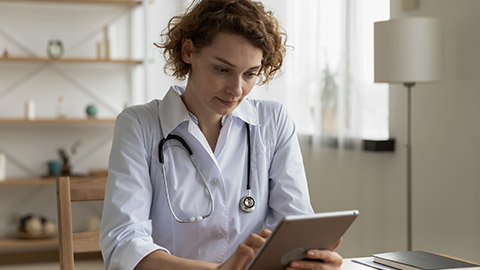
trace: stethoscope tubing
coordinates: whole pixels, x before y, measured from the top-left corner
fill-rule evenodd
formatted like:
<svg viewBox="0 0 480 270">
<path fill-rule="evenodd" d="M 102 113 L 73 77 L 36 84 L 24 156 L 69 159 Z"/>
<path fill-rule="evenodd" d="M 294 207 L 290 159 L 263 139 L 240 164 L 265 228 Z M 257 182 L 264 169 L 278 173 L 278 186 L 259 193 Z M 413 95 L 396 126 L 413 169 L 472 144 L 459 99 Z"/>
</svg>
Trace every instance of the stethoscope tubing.
<svg viewBox="0 0 480 270">
<path fill-rule="evenodd" d="M 189 155 L 190 159 L 196 170 L 199 174 L 206 188 L 209 195 L 210 201 L 210 209 L 207 215 L 199 216 L 192 217 L 187 220 L 183 220 L 179 218 L 175 213 L 172 206 L 168 190 L 168 185 L 165 170 L 164 163 L 161 163 L 161 166 L 164 184 L 168 207 L 169 207 L 170 211 L 178 223 L 190 223 L 195 221 L 199 221 L 208 218 L 213 213 L 214 207 L 214 201 L 212 193 L 209 187 L 205 178 L 199 169 L 198 163 L 196 161 L 193 157 L 193 152 L 189 149 L 188 145 L 182 143 L 183 145 L 188 147 L 183 148 Z M 184 140 L 180 137 L 175 135 L 173 136 L 179 137 L 174 139 L 180 138 L 180 143 Z"/>
<path fill-rule="evenodd" d="M 214 209 L 214 202 L 213 195 L 203 174 L 201 171 L 197 162 L 193 157 L 193 152 L 183 138 L 177 135 L 169 134 L 166 138 L 162 138 L 159 144 L 159 160 L 161 167 L 166 197 L 168 206 L 171 213 L 177 222 L 182 223 L 189 223 L 202 220 L 210 217 Z M 177 146 L 184 150 L 188 155 L 191 161 L 202 180 L 207 190 L 210 201 L 210 210 L 206 215 L 200 216 L 194 216 L 184 220 L 179 218 L 175 213 L 171 204 L 165 170 L 164 164 L 163 145 L 169 140 L 176 140 L 180 142 L 183 147 Z M 255 201 L 251 195 L 250 177 L 251 165 L 251 151 L 250 128 L 248 123 L 246 123 L 248 152 L 247 163 L 247 196 L 242 197 L 240 201 L 240 207 L 242 211 L 249 213 L 253 211 L 255 207 Z"/>
</svg>

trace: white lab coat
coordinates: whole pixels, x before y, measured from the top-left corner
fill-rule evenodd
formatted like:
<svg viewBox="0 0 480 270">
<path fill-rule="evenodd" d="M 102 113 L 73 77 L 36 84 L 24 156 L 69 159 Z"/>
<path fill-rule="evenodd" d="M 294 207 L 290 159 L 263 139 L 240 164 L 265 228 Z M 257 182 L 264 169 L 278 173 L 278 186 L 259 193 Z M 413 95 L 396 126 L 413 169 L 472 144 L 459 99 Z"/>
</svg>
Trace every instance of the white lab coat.
<svg viewBox="0 0 480 270">
<path fill-rule="evenodd" d="M 163 99 L 127 108 L 117 117 L 109 165 L 109 172 L 100 233 L 100 244 L 107 269 L 132 269 L 143 257 L 156 250 L 162 250 L 179 257 L 220 263 L 227 259 L 250 234 L 260 232 L 263 227 L 273 229 L 283 216 L 291 214 L 304 214 L 313 213 L 309 197 L 303 164 L 294 124 L 281 105 L 275 102 L 246 99 L 229 115 L 224 117 L 215 152 L 211 150 L 193 115 L 188 112 L 181 99 L 184 88 L 172 87 Z M 181 224 L 174 219 L 168 207 L 158 154 L 159 141 L 170 133 L 181 136 L 190 147 L 213 194 L 214 210 L 210 217 L 199 222 Z M 170 199 L 176 215 L 181 219 L 208 214 L 210 206 L 210 200 L 203 182 L 186 154 L 177 141 L 170 140 L 164 146 L 165 166 Z M 251 190 L 256 202 L 256 209 L 250 213 L 243 212 L 239 207 L 239 200 L 246 195 L 248 151 L 245 122 L 250 124 L 252 149 L 251 158 Z"/>
</svg>

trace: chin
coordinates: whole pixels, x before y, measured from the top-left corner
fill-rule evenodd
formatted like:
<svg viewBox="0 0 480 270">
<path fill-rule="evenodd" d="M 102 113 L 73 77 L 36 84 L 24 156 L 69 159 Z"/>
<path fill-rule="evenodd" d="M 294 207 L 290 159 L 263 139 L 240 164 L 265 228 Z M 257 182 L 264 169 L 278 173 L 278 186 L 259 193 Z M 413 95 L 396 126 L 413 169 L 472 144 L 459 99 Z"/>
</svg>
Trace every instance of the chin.
<svg viewBox="0 0 480 270">
<path fill-rule="evenodd" d="M 216 110 L 217 114 L 222 115 L 222 116 L 225 115 L 231 114 L 235 109 L 238 106 L 233 107 L 235 108 L 226 109 L 222 109 Z"/>
</svg>

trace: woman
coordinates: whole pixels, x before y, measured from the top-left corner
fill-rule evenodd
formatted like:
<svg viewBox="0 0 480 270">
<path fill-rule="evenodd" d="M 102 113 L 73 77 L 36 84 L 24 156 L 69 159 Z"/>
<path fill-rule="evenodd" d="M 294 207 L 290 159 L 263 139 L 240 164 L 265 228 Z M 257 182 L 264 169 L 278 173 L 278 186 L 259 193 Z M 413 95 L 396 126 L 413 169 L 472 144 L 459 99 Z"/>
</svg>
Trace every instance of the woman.
<svg viewBox="0 0 480 270">
<path fill-rule="evenodd" d="M 184 15 L 175 17 L 170 21 L 163 43 L 157 45 L 164 50 L 168 67 L 178 79 L 188 78 L 186 87 L 171 87 L 163 99 L 128 108 L 117 117 L 109 167 L 109 173 L 101 229 L 100 242 L 107 269 L 245 269 L 274 226 L 286 215 L 312 213 L 303 165 L 294 125 L 281 105 L 275 102 L 254 100 L 245 98 L 256 83 L 267 83 L 281 67 L 285 51 L 285 40 L 272 13 L 264 11 L 263 4 L 249 0 L 205 0 L 195 2 Z M 285 269 L 338 269 L 343 261 L 335 251 L 312 250 L 307 253 L 308 257 L 316 260 L 291 262 Z"/>
</svg>

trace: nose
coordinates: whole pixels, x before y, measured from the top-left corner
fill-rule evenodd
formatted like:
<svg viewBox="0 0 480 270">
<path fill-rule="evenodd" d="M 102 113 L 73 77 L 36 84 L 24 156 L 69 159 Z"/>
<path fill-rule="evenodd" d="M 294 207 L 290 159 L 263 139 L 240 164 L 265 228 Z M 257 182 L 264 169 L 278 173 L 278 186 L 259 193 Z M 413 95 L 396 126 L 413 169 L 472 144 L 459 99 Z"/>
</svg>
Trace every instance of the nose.
<svg viewBox="0 0 480 270">
<path fill-rule="evenodd" d="M 238 76 L 232 76 L 232 77 L 229 81 L 228 89 L 227 92 L 231 95 L 235 97 L 241 96 L 243 92 L 242 85 L 242 78 Z"/>
</svg>

